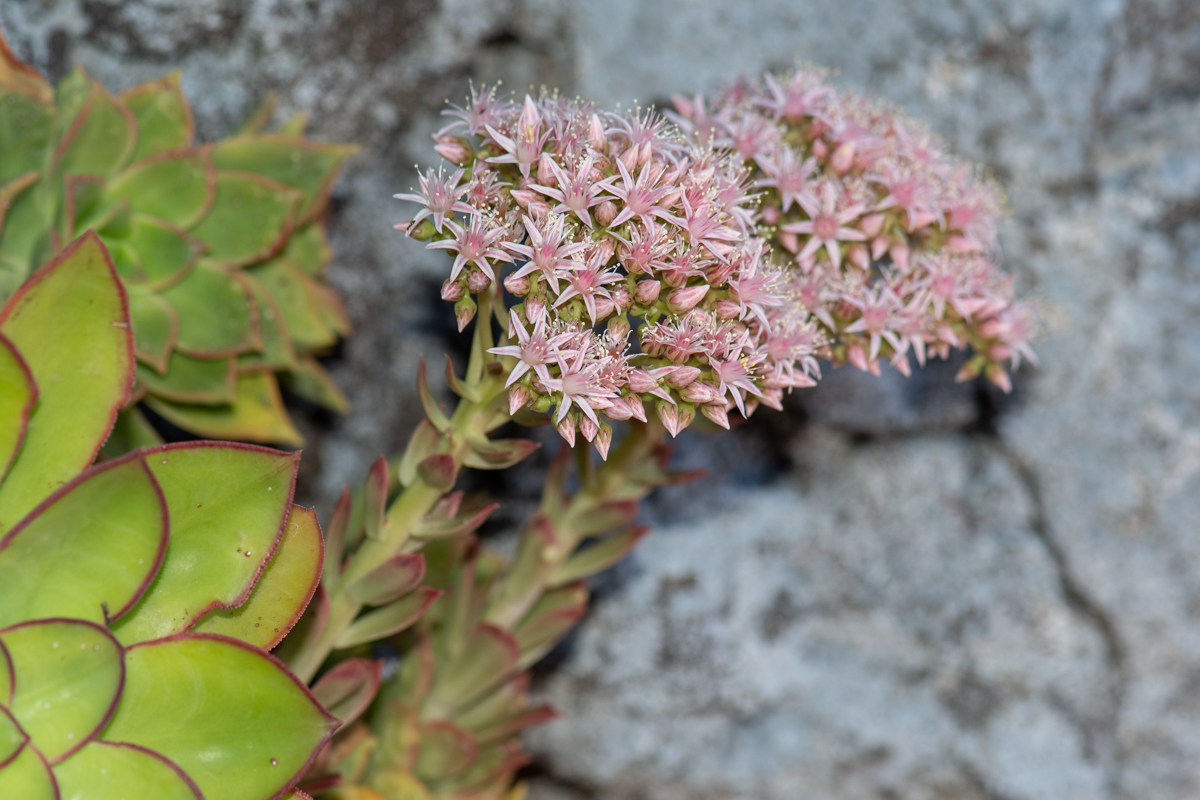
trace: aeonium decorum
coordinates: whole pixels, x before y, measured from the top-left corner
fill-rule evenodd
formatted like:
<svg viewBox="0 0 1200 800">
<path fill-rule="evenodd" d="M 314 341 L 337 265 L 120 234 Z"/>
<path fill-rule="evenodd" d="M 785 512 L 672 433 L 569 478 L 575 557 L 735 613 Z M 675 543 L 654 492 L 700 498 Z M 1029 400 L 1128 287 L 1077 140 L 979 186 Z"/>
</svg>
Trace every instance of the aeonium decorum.
<svg viewBox="0 0 1200 800">
<path fill-rule="evenodd" d="M 446 112 L 457 119 L 436 134 L 437 151 L 457 166 L 421 177 L 419 193 L 396 196 L 426 207 L 400 229 L 456 256 L 442 296 L 454 303 L 461 330 L 476 315 L 475 295 L 499 296 L 495 281 L 520 300 L 508 315 L 509 341 L 490 351 L 506 358 L 511 408 L 548 412 L 568 442 L 580 433 L 605 455 L 612 436 L 607 420 L 658 418 L 675 435 L 701 414 L 726 428 L 731 409 L 748 416 L 760 402 L 779 409 L 784 391 L 815 385 L 819 357 L 877 372 L 882 357 L 907 374 L 909 351 L 919 360 L 970 344 L 977 354 L 968 368 L 1008 387 L 1001 361 L 1027 354 L 1028 313 L 1012 303 L 1010 286 L 994 265 L 994 220 L 1000 204 L 992 189 L 886 110 L 830 91 L 805 72 L 727 91 L 707 111 L 704 100 L 678 101 L 677 127 L 651 112 L 604 113 L 585 102 L 547 94 L 518 103 L 475 89 L 465 107 Z"/>
</svg>

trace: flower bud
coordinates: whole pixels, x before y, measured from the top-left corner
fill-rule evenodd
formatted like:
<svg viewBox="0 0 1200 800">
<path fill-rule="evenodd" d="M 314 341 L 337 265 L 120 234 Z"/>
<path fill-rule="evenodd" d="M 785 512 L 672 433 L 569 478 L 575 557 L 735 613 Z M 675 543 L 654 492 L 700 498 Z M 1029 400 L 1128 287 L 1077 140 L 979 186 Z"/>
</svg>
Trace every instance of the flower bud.
<svg viewBox="0 0 1200 800">
<path fill-rule="evenodd" d="M 727 320 L 737 318 L 740 314 L 740 305 L 735 301 L 728 298 L 723 298 L 715 303 L 713 307 L 713 312 L 718 318 Z"/>
<path fill-rule="evenodd" d="M 684 365 L 677 368 L 665 377 L 665 382 L 673 388 L 680 389 L 687 386 L 697 380 L 701 376 L 701 371 L 698 367 Z"/>
<path fill-rule="evenodd" d="M 868 359 L 865 351 L 861 344 L 856 342 L 847 348 L 847 358 L 850 363 L 857 368 L 863 371 L 869 371 Z"/>
<path fill-rule="evenodd" d="M 506 290 L 518 297 L 522 297 L 528 293 L 530 289 L 530 279 L 528 275 L 520 275 L 513 273 L 505 278 L 503 284 Z"/>
<path fill-rule="evenodd" d="M 629 404 L 633 418 L 637 419 L 642 422 L 647 422 L 647 417 L 645 411 L 643 402 L 640 396 L 636 394 L 630 394 L 625 396 L 625 400 Z"/>
<path fill-rule="evenodd" d="M 661 290 L 661 285 L 658 281 L 650 280 L 644 280 L 639 282 L 635 286 L 634 297 L 639 304 L 645 306 L 649 306 L 657 300 Z"/>
<path fill-rule="evenodd" d="M 588 138 L 592 148 L 598 152 L 604 152 L 607 146 L 604 126 L 598 115 L 593 112 L 589 125 Z"/>
<path fill-rule="evenodd" d="M 508 396 L 509 400 L 510 416 L 515 415 L 519 410 L 527 405 L 531 397 L 529 389 L 523 384 L 518 383 L 510 387 Z"/>
<path fill-rule="evenodd" d="M 457 279 L 447 279 L 444 283 L 441 292 L 441 298 L 446 301 L 455 302 L 464 297 L 467 293 L 466 287 L 462 281 Z"/>
<path fill-rule="evenodd" d="M 552 397 L 548 395 L 539 395 L 530 406 L 531 410 L 537 413 L 547 413 L 550 411 L 554 404 Z"/>
<path fill-rule="evenodd" d="M 475 293 L 486 291 L 491 284 L 491 279 L 481 271 L 473 270 L 467 276 L 467 288 L 470 292 Z"/>
<path fill-rule="evenodd" d="M 777 235 L 777 239 L 782 247 L 789 252 L 794 254 L 798 252 L 799 248 L 799 242 L 797 234 L 786 231 L 780 231 Z"/>
<path fill-rule="evenodd" d="M 831 158 L 829 163 L 832 170 L 839 174 L 844 174 L 853 166 L 856 153 L 856 145 L 852 142 L 846 142 L 838 147 Z"/>
<path fill-rule="evenodd" d="M 716 263 L 705 270 L 705 275 L 709 284 L 713 286 L 718 286 L 725 285 L 738 268 L 738 264 L 733 261 L 727 261 Z"/>
<path fill-rule="evenodd" d="M 630 292 L 622 285 L 610 291 L 610 295 L 618 310 L 623 313 L 629 309 L 633 302 L 633 298 Z"/>
<path fill-rule="evenodd" d="M 868 269 L 870 262 L 868 251 L 866 245 L 859 243 L 853 243 L 848 250 L 848 260 L 856 267 L 862 270 Z"/>
<path fill-rule="evenodd" d="M 530 295 L 525 298 L 523 305 L 524 316 L 529 323 L 535 324 L 543 318 L 546 311 L 546 307 L 544 299 L 541 295 Z"/>
<path fill-rule="evenodd" d="M 814 156 L 819 159 L 823 159 L 827 157 L 829 151 L 827 143 L 820 139 L 816 139 L 811 146 L 811 150 Z"/>
<path fill-rule="evenodd" d="M 635 172 L 638 165 L 639 152 L 637 146 L 629 146 L 619 157 L 622 162 L 631 175 Z"/>
<path fill-rule="evenodd" d="M 473 154 L 469 142 L 463 138 L 447 134 L 435 137 L 436 144 L 434 149 L 444 158 L 458 166 L 465 166 L 471 159 Z"/>
<path fill-rule="evenodd" d="M 616 307 L 612 300 L 609 298 L 601 296 L 595 298 L 596 318 L 597 321 L 602 320 L 612 315 Z"/>
<path fill-rule="evenodd" d="M 894 239 L 891 243 L 889 250 L 896 267 L 901 270 L 907 270 L 910 251 L 907 241 L 903 239 Z"/>
<path fill-rule="evenodd" d="M 879 234 L 882 229 L 885 219 L 885 215 L 880 213 L 866 215 L 859 222 L 859 229 L 869 238 L 873 238 Z"/>
<path fill-rule="evenodd" d="M 607 328 L 610 337 L 623 342 L 627 340 L 631 329 L 628 319 L 623 315 L 611 317 L 608 321 Z"/>
<path fill-rule="evenodd" d="M 679 414 L 676 406 L 665 401 L 661 401 L 656 404 L 656 413 L 662 423 L 674 438 L 682 428 L 679 425 Z"/>
<path fill-rule="evenodd" d="M 477 310 L 477 306 L 474 300 L 469 295 L 461 298 L 455 303 L 454 309 L 459 331 L 463 331 L 475 316 Z"/>
<path fill-rule="evenodd" d="M 553 159 L 550 153 L 544 151 L 538 159 L 537 174 L 538 183 L 549 188 L 555 188 L 559 185 L 553 169 Z"/>
<path fill-rule="evenodd" d="M 595 212 L 596 218 L 600 225 L 605 227 L 609 226 L 619 213 L 617 207 L 612 201 L 606 200 L 597 205 Z"/>
<path fill-rule="evenodd" d="M 598 431 L 593 441 L 597 451 L 603 460 L 607 460 L 607 456 L 611 445 L 613 433 L 612 428 L 606 423 L 601 423 Z"/>
<path fill-rule="evenodd" d="M 428 241 L 433 238 L 437 231 L 431 220 L 425 219 L 415 226 L 410 223 L 407 225 L 406 232 L 412 238 L 419 241 Z"/>
<path fill-rule="evenodd" d="M 716 424 L 728 430 L 730 426 L 726 409 L 721 405 L 715 405 L 709 404 L 700 406 L 701 413 L 710 420 Z"/>
<path fill-rule="evenodd" d="M 1006 393 L 1011 393 L 1012 389 L 1011 381 L 1008 374 L 1003 367 L 995 364 L 987 365 L 984 375 L 987 379 Z"/>
<path fill-rule="evenodd" d="M 648 393 L 658 387 L 658 381 L 646 371 L 641 369 L 634 368 L 629 373 L 626 384 L 630 390 L 638 394 Z"/>
<path fill-rule="evenodd" d="M 700 303 L 709 291 L 709 285 L 697 285 L 678 289 L 672 292 L 668 298 L 667 307 L 672 313 L 681 314 L 690 310 Z"/>
<path fill-rule="evenodd" d="M 513 189 L 510 194 L 513 200 L 520 208 L 528 208 L 531 203 L 540 199 L 541 195 L 534 190 L 528 189 Z"/>
<path fill-rule="evenodd" d="M 556 428 L 564 440 L 573 448 L 575 443 L 576 426 L 571 414 L 567 414 L 561 421 L 556 423 Z"/>
<path fill-rule="evenodd" d="M 708 404 L 716 402 L 720 399 L 717 389 L 711 384 L 701 381 L 695 381 L 682 389 L 680 396 L 684 401 L 700 404 Z"/>
<path fill-rule="evenodd" d="M 528 207 L 529 213 L 535 218 L 541 218 L 550 213 L 551 207 L 548 203 L 541 200 L 537 200 L 530 203 Z"/>
<path fill-rule="evenodd" d="M 767 206 L 762 209 L 762 221 L 765 225 L 772 226 L 777 224 L 781 218 L 781 213 L 779 207 L 773 205 Z"/>
<path fill-rule="evenodd" d="M 579 430 L 586 440 L 591 442 L 599 431 L 599 425 L 586 415 L 580 418 L 579 426 Z"/>
<path fill-rule="evenodd" d="M 627 420 L 633 416 L 633 411 L 628 402 L 622 398 L 615 398 L 611 402 L 608 408 L 603 411 L 604 415 L 610 419 L 617 421 Z"/>
</svg>

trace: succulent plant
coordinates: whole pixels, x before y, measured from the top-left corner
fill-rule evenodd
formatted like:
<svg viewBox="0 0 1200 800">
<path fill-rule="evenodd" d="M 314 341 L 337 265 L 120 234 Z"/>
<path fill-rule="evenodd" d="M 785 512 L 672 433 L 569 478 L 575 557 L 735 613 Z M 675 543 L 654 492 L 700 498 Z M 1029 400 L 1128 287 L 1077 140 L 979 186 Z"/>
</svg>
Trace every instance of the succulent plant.
<svg viewBox="0 0 1200 800">
<path fill-rule="evenodd" d="M 312 511 L 291 504 L 298 456 L 251 445 L 205 442 L 145 448 L 91 466 L 132 391 L 136 366 L 128 297 L 98 236 L 89 232 L 35 272 L 0 310 L 0 797 L 45 800 L 129 798 L 263 800 L 285 797 L 338 725 L 300 681 L 265 651 L 282 638 L 308 605 L 322 567 L 322 536 Z"/>
<path fill-rule="evenodd" d="M 137 356 L 136 387 L 132 397 L 180 428 L 207 437 L 296 445 L 303 443 L 281 402 L 279 379 L 298 395 L 336 410 L 345 410 L 347 401 L 315 358 L 349 331 L 345 310 L 336 292 L 321 280 L 331 255 L 322 220 L 336 172 L 354 147 L 316 143 L 302 137 L 303 119 L 287 123 L 279 133 L 262 132 L 269 114 L 256 114 L 236 136 L 211 144 L 194 144 L 192 115 L 177 72 L 113 96 L 78 67 L 53 88 L 34 70 L 15 58 L 0 37 L 0 300 L 14 292 L 38 267 L 87 229 L 95 229 L 109 250 L 128 295 Z M 132 406 L 124 411 L 113 442 L 126 448 L 154 441 L 153 431 Z"/>
</svg>

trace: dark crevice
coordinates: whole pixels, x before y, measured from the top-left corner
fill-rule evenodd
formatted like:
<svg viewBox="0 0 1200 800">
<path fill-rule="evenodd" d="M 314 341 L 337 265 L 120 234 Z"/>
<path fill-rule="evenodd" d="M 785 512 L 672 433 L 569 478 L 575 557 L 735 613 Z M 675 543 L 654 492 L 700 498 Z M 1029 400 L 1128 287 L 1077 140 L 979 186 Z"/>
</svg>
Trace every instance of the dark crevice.
<svg viewBox="0 0 1200 800">
<path fill-rule="evenodd" d="M 1112 616 L 1088 591 L 1072 570 L 1067 554 L 1054 534 L 1038 475 L 1022 457 L 997 438 L 994 447 L 1010 466 L 1026 491 L 1032 506 L 1030 528 L 1045 550 L 1055 568 L 1062 598 L 1069 608 L 1098 633 L 1104 644 L 1106 665 L 1109 673 L 1108 709 L 1101 719 L 1101 730 L 1094 736 L 1084 730 L 1084 737 L 1095 742 L 1097 759 L 1106 771 L 1109 796 L 1116 799 L 1123 798 L 1123 757 L 1119 736 L 1119 725 L 1128 683 L 1127 652 Z"/>
</svg>

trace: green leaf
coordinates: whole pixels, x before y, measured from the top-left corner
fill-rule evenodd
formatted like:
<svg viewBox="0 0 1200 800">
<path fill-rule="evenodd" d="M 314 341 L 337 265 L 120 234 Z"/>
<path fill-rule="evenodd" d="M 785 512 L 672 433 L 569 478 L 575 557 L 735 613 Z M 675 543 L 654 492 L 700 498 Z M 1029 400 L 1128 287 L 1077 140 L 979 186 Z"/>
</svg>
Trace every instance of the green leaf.
<svg viewBox="0 0 1200 800">
<path fill-rule="evenodd" d="M 182 767 L 206 797 L 228 800 L 261 800 L 281 792 L 305 771 L 316 750 L 327 741 L 338 722 L 326 714 L 298 681 L 265 653 L 232 639 L 204 634 L 186 634 L 134 646 L 126 652 L 127 681 L 121 704 L 104 734 L 104 740 L 124 742 L 150 748 Z"/>
<path fill-rule="evenodd" d="M 648 532 L 646 527 L 637 527 L 614 535 L 582 549 L 573 555 L 552 573 L 548 582 L 548 587 L 555 588 L 593 575 L 611 567 L 623 559 Z"/>
<path fill-rule="evenodd" d="M 265 372 L 250 372 L 238 375 L 235 400 L 232 406 L 205 406 L 180 404 L 149 396 L 145 402 L 154 411 L 175 425 L 209 438 L 243 440 L 299 447 L 305 441 L 292 424 L 283 405 L 274 376 Z"/>
<path fill-rule="evenodd" d="M 295 208 L 301 200 L 300 192 L 255 174 L 218 170 L 216 198 L 210 211 L 191 231 L 196 237 L 210 246 L 209 256 L 232 266 L 242 266 L 267 258 L 283 246 L 292 228 Z"/>
<path fill-rule="evenodd" d="M 153 395 L 184 403 L 219 404 L 233 403 L 235 397 L 237 376 L 236 363 L 234 358 L 214 359 L 198 359 L 177 351 L 170 355 L 165 375 L 157 373 L 143 365 L 138 365 L 138 383 Z"/>
<path fill-rule="evenodd" d="M 260 282 L 273 297 L 283 315 L 283 320 L 292 342 L 298 351 L 308 351 L 329 347 L 336 342 L 337 336 L 323 321 L 316 296 L 312 289 L 316 283 L 294 264 L 284 258 L 279 258 L 248 270 L 248 274 Z"/>
<path fill-rule="evenodd" d="M 587 589 L 581 582 L 545 593 L 534 605 L 523 622 L 512 632 L 520 646 L 521 658 L 517 665 L 518 669 L 525 669 L 541 658 L 558 640 L 587 613 Z"/>
<path fill-rule="evenodd" d="M 4 476 L 21 446 L 30 414 L 37 399 L 37 388 L 32 375 L 20 354 L 4 336 L 0 335 L 0 481 Z"/>
<path fill-rule="evenodd" d="M 180 633 L 213 608 L 238 606 L 246 600 L 256 579 L 280 539 L 291 500 L 299 456 L 246 445 L 223 443 L 186 443 L 147 451 L 145 457 L 164 495 L 171 522 L 171 536 L 160 572 L 149 590 L 130 614 L 112 627 L 120 642 L 128 644 Z"/>
<path fill-rule="evenodd" d="M 141 288 L 148 280 L 137 251 L 126 241 L 110 238 L 105 244 L 115 269 L 123 283 L 127 287 Z"/>
<path fill-rule="evenodd" d="M 421 582 L 425 573 L 425 557 L 419 553 L 410 554 L 398 554 L 363 576 L 348 583 L 345 588 L 347 595 L 356 603 L 379 606 L 389 603 L 414 590 Z"/>
<path fill-rule="evenodd" d="M 173 306 L 160 296 L 139 287 L 127 287 L 131 321 L 133 328 L 136 355 L 138 360 L 148 364 L 162 374 L 167 372 L 168 362 L 178 337 L 179 317 Z"/>
<path fill-rule="evenodd" d="M 215 199 L 217 182 L 209 148 L 200 147 L 181 152 L 175 151 L 165 153 L 140 161 L 109 182 L 106 192 L 108 200 L 127 199 L 134 211 L 156 217 L 183 228 L 190 228 L 208 213 Z"/>
<path fill-rule="evenodd" d="M 263 347 L 261 353 L 243 354 L 239 357 L 240 367 L 279 370 L 290 370 L 297 367 L 296 356 L 286 329 L 282 312 L 274 298 L 261 283 L 248 272 L 239 272 L 239 277 L 251 291 L 258 310 L 258 321 Z"/>
<path fill-rule="evenodd" d="M 298 360 L 292 370 L 282 376 L 284 386 L 294 394 L 316 404 L 342 414 L 350 412 L 350 402 L 321 364 L 311 357 L 305 357 Z"/>
<path fill-rule="evenodd" d="M 336 646 L 341 649 L 388 637 L 403 630 L 418 621 L 442 592 L 429 587 L 421 587 L 412 593 L 386 606 L 360 617 L 352 623 L 339 639 Z"/>
<path fill-rule="evenodd" d="M 13 761 L 0 770 L 0 797 L 24 800 L 61 800 L 55 785 L 50 768 L 39 756 L 35 748 L 25 746 Z"/>
<path fill-rule="evenodd" d="M 111 435 L 101 451 L 100 459 L 106 460 L 118 457 L 138 448 L 155 447 L 164 442 L 137 407 L 130 407 L 122 410 L 119 414 Z"/>
<path fill-rule="evenodd" d="M 166 510 L 159 489 L 141 457 L 134 455 L 94 467 L 64 487 L 0 541 L 0 626 L 49 617 L 71 617 L 99 623 L 118 617 L 138 599 L 159 565 L 168 535 Z"/>
<path fill-rule="evenodd" d="M 23 447 L 0 488 L 0 531 L 6 530 L 66 480 L 73 478 L 91 463 L 112 426 L 117 413 L 128 399 L 134 369 L 133 346 L 124 291 L 98 238 L 91 233 L 78 240 L 53 261 L 40 269 L 0 311 L 0 330 L 22 354 L 39 388 L 39 402 L 29 422 Z"/>
<path fill-rule="evenodd" d="M 212 611 L 190 629 L 196 632 L 224 634 L 267 650 L 276 646 L 300 619 L 315 592 L 321 573 L 323 549 L 321 530 L 314 510 L 294 505 L 283 537 L 246 602 L 235 608 Z"/>
<path fill-rule="evenodd" d="M 38 71 L 23 62 L 14 55 L 1 34 L 0 37 L 0 89 L 30 97 L 45 103 L 51 102 L 53 98 L 53 90 Z"/>
<path fill-rule="evenodd" d="M 83 108 L 72 123 L 59 146 L 57 160 L 62 173 L 81 174 L 110 175 L 126 163 L 134 150 L 137 135 L 135 118 L 124 103 L 108 94 L 99 83 L 94 83 Z"/>
<path fill-rule="evenodd" d="M 297 219 L 303 222 L 310 221 L 323 210 L 342 161 L 359 149 L 353 146 L 320 144 L 301 138 L 268 134 L 237 137 L 220 142 L 214 150 L 214 160 L 218 169 L 238 170 L 263 176 L 281 184 L 300 190 L 303 194 L 303 201 L 297 211 Z"/>
<path fill-rule="evenodd" d="M 0 632 L 0 638 L 11 656 L 16 678 L 16 688 L 9 710 L 43 756 L 53 764 L 88 742 L 105 724 L 119 700 L 124 676 L 121 647 L 103 627 L 78 620 L 57 619 L 28 622 Z"/>
<path fill-rule="evenodd" d="M 0 89 L 0 152 L 4 152 L 4 157 L 0 162 L 0 184 L 8 182 L 24 173 L 43 169 L 47 149 L 50 145 L 54 119 L 54 110 L 52 106 L 27 96 Z"/>
<path fill-rule="evenodd" d="M 147 800 L 205 800 L 179 767 L 151 750 L 131 745 L 98 741 L 92 741 L 65 761 L 53 767 L 62 800 L 133 800 L 137 798 Z"/>
<path fill-rule="evenodd" d="M 7 213 L 15 198 L 23 191 L 37 182 L 40 177 L 39 172 L 31 171 L 18 176 L 10 182 L 0 186 L 0 230 L 2 230 Z"/>
<path fill-rule="evenodd" d="M 189 105 L 182 91 L 179 71 L 175 71 L 160 79 L 136 86 L 122 93 L 121 98 L 133 114 L 137 124 L 138 138 L 133 157 L 134 161 L 165 151 L 188 146 L 192 140 L 194 125 Z"/>
<path fill-rule="evenodd" d="M 462 653 L 449 666 L 438 673 L 430 700 L 440 707 L 451 709 L 464 707 L 511 676 L 520 656 L 520 647 L 512 635 L 497 626 L 484 623 L 476 628 Z"/>
<path fill-rule="evenodd" d="M 50 227 L 49 222 L 37 205 L 37 183 L 22 182 L 18 181 L 6 187 L 11 189 L 3 227 L 0 231 L 0 259 L 20 267 L 22 280 L 28 275 L 37 255 L 49 245 Z M 18 184 L 23 184 L 19 189 Z"/>
<path fill-rule="evenodd" d="M 164 288 L 182 279 L 187 270 L 204 251 L 204 245 L 181 229 L 167 222 L 141 214 L 133 214 L 129 243 L 137 252 L 147 278 L 158 288 Z"/>
<path fill-rule="evenodd" d="M 16 756 L 28 740 L 28 735 L 22 731 L 5 707 L 12 702 L 7 693 L 3 695 L 5 702 L 0 707 L 0 771 Z M 3 665 L 2 669 L 7 670 L 7 665 Z"/>
<path fill-rule="evenodd" d="M 416 774 L 423 778 L 435 780 L 453 776 L 468 768 L 478 757 L 479 749 L 474 737 L 467 731 L 445 720 L 422 723 L 420 730 L 420 749 L 415 770 Z"/>
<path fill-rule="evenodd" d="M 377 693 L 380 685 L 382 661 L 355 658 L 341 662 L 321 677 L 313 687 L 313 694 L 321 705 L 330 713 L 341 721 L 343 727 L 354 721 L 367 709 Z"/>
<path fill-rule="evenodd" d="M 196 264 L 184 279 L 163 291 L 162 296 L 179 312 L 180 326 L 176 347 L 192 355 L 211 358 L 236 355 L 261 348 L 261 339 L 257 327 L 257 312 L 247 287 L 233 275 L 206 259 Z"/>
<path fill-rule="evenodd" d="M 305 273 L 314 277 L 320 277 L 333 255 L 332 249 L 327 239 L 324 223 L 314 222 L 303 227 L 292 234 L 283 255 L 302 269 Z"/>
</svg>

